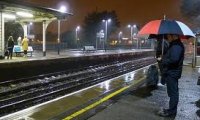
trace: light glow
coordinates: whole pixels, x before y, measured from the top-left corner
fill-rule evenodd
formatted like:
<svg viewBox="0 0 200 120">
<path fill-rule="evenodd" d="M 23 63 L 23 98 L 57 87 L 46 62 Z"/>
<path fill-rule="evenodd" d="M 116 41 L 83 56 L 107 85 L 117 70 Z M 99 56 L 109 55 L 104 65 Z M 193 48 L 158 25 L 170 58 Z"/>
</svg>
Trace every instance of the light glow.
<svg viewBox="0 0 200 120">
<path fill-rule="evenodd" d="M 11 14 L 3 14 L 4 18 L 11 19 L 16 19 L 16 16 Z"/>
<path fill-rule="evenodd" d="M 111 19 L 106 19 L 108 20 L 101 20 L 104 22 L 111 22 Z"/>
<path fill-rule="evenodd" d="M 32 18 L 33 16 L 33 14 L 25 12 L 17 12 L 16 14 L 22 17 Z"/>
<path fill-rule="evenodd" d="M 80 30 L 80 26 L 77 26 L 76 29 L 76 31 Z"/>
<path fill-rule="evenodd" d="M 129 23 L 128 28 L 136 28 L 136 27 L 135 23 L 134 25 L 130 25 Z"/>
<path fill-rule="evenodd" d="M 130 38 L 121 38 L 124 40 L 128 40 Z"/>
<path fill-rule="evenodd" d="M 67 10 L 68 9 L 64 6 L 61 6 L 59 10 L 60 12 L 65 13 Z"/>
</svg>

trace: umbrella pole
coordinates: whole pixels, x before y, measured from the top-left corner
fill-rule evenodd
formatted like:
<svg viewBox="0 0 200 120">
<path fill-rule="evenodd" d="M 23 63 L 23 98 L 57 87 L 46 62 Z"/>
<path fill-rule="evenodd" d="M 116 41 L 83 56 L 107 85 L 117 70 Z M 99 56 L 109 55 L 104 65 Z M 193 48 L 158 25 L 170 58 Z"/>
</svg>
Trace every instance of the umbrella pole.
<svg viewBox="0 0 200 120">
<path fill-rule="evenodd" d="M 163 34 L 162 45 L 162 54 L 161 54 L 163 58 L 164 50 L 164 36 Z"/>
</svg>

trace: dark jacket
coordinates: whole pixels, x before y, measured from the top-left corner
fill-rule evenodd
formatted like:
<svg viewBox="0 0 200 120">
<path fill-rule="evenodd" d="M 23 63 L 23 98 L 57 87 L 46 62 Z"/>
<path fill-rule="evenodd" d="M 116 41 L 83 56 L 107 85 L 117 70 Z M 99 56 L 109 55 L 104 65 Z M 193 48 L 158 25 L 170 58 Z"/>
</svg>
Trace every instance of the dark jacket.
<svg viewBox="0 0 200 120">
<path fill-rule="evenodd" d="M 163 51 L 163 55 L 166 54 L 167 50 L 169 46 L 169 43 L 165 40 L 159 40 L 157 41 L 156 54 L 156 58 L 161 57 L 162 53 L 162 49 Z M 164 42 L 164 47 L 162 44 L 162 42 Z M 163 46 L 164 48 L 161 47 Z"/>
<path fill-rule="evenodd" d="M 168 75 L 176 79 L 179 79 L 180 78 L 182 73 L 182 69 L 184 57 L 184 53 L 185 51 L 183 43 L 178 39 L 179 40 L 172 41 L 169 46 L 168 50 L 164 56 L 162 60 L 163 67 L 164 71 L 163 69 L 163 74 Z"/>
<path fill-rule="evenodd" d="M 11 39 L 8 40 L 8 46 L 7 44 L 8 49 L 13 49 L 14 45 L 14 41 Z"/>
</svg>

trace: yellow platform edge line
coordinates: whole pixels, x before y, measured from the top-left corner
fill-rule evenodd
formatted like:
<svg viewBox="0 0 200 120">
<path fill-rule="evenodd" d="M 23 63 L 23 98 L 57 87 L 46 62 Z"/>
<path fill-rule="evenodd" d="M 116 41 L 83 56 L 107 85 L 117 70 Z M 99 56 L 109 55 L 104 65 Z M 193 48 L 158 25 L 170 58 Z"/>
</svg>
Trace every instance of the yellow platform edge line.
<svg viewBox="0 0 200 120">
<path fill-rule="evenodd" d="M 70 115 L 63 119 L 64 120 L 70 120 L 78 116 L 79 115 L 80 115 L 89 110 L 104 102 L 118 94 L 124 91 L 130 87 L 131 86 L 137 84 L 143 79 L 145 79 L 143 78 L 145 77 L 141 78 L 132 84 L 133 85 L 126 86 L 112 93 L 96 102 L 78 111 Z"/>
</svg>

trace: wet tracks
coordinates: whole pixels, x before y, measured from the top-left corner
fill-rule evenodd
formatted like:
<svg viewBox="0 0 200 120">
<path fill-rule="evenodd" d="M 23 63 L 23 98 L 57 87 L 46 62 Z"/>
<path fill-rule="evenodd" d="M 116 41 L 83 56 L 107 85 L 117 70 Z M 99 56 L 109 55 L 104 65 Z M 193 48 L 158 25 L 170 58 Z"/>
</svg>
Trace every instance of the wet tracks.
<svg viewBox="0 0 200 120">
<path fill-rule="evenodd" d="M 0 83 L 0 116 L 2 116 L 31 106 L 51 100 L 60 96 L 62 96 L 81 89 L 107 80 L 112 78 L 140 68 L 146 66 L 155 62 L 155 59 L 152 57 L 146 57 L 148 58 L 144 58 L 136 60 L 131 60 L 120 62 L 116 62 L 108 64 L 98 65 L 74 70 L 58 72 L 44 75 L 37 76 L 29 78 L 26 78 L 18 80 L 13 80 Z"/>
</svg>

